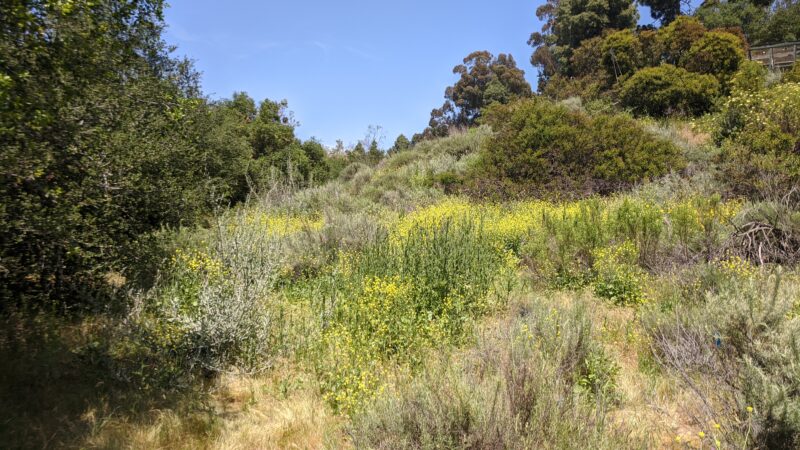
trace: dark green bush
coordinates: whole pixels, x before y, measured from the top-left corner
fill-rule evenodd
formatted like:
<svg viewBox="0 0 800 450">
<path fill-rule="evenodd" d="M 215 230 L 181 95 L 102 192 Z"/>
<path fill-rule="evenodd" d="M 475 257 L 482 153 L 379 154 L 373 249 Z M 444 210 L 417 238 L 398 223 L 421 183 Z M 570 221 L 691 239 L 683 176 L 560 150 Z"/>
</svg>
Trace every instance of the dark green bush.
<svg viewBox="0 0 800 450">
<path fill-rule="evenodd" d="M 645 131 L 632 119 L 623 115 L 600 114 L 594 117 L 542 99 L 532 99 L 505 106 L 493 108 L 487 111 L 486 120 L 495 130 L 495 136 L 487 141 L 481 158 L 472 174 L 473 178 L 494 178 L 505 184 L 507 190 L 580 195 L 595 192 L 605 193 L 628 186 L 645 179 L 662 175 L 672 169 L 681 167 L 682 163 L 678 149 L 672 144 Z"/>
<path fill-rule="evenodd" d="M 661 66 L 641 69 L 624 82 L 620 91 L 620 95 L 623 105 L 631 108 L 637 113 L 655 116 L 663 116 L 675 114 L 684 115 L 697 115 L 706 112 L 712 107 L 714 99 L 718 96 L 720 87 L 718 82 L 713 76 L 692 73 L 686 70 L 667 64 Z"/>
<path fill-rule="evenodd" d="M 617 80 L 628 76 L 632 74 L 643 65 L 644 58 L 642 44 L 632 30 L 623 30 L 608 35 L 603 41 L 601 46 L 602 52 L 602 63 L 611 80 Z"/>
<path fill-rule="evenodd" d="M 685 15 L 681 15 L 667 26 L 663 27 L 658 30 L 658 37 L 661 42 L 666 62 L 670 64 L 678 64 L 686 53 L 688 52 L 695 42 L 702 38 L 707 31 L 706 27 L 695 17 Z"/>
<path fill-rule="evenodd" d="M 220 157 L 238 161 L 241 147 L 234 143 L 222 155 L 205 128 L 212 124 L 204 100 L 198 96 L 197 75 L 186 61 L 172 60 L 161 37 L 163 2 L 154 0 L 121 4 L 117 2 L 16 2 L 14 7 L 4 4 L 0 18 L 0 135 L 0 178 L 0 297 L 53 298 L 65 303 L 88 300 L 106 287 L 103 278 L 137 237 L 162 226 L 194 222 L 207 210 L 214 192 L 231 192 L 225 178 L 230 169 L 219 163 Z M 199 143 L 210 146 L 200 152 Z"/>
<path fill-rule="evenodd" d="M 712 31 L 704 34 L 702 38 L 693 43 L 691 47 L 682 59 L 682 66 L 693 72 L 713 75 L 725 87 L 732 76 L 738 69 L 741 63 L 745 59 L 744 44 L 739 37 L 730 33 L 721 31 Z"/>
<path fill-rule="evenodd" d="M 283 102 L 263 101 L 259 108 L 245 94 L 235 94 L 231 100 L 211 103 L 200 94 L 199 76 L 188 61 L 172 58 L 170 48 L 162 39 L 164 1 L 158 0 L 134 1 L 68 2 L 25 1 L 2 6 L 0 25 L 0 189 L 0 296 L 39 303 L 46 299 L 56 299 L 63 304 L 101 304 L 108 299 L 105 277 L 113 272 L 138 272 L 131 255 L 137 253 L 143 237 L 164 227 L 191 225 L 205 220 L 216 205 L 243 200 L 249 193 L 250 183 L 263 184 L 275 172 L 301 180 L 325 180 L 328 170 L 324 148 L 314 141 L 302 143 L 294 137 L 294 125 Z"/>
</svg>

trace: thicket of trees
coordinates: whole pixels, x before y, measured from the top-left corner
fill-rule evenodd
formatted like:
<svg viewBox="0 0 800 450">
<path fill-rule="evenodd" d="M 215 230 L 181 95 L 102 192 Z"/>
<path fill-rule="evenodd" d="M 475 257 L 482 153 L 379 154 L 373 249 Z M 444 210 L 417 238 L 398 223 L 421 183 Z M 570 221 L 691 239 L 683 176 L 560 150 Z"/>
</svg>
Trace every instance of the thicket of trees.
<svg viewBox="0 0 800 450">
<path fill-rule="evenodd" d="M 139 237 L 165 226 L 189 225 L 202 219 L 215 204 L 239 201 L 247 195 L 250 186 L 280 175 L 323 182 L 328 173 L 324 148 L 315 141 L 301 142 L 294 136 L 294 124 L 286 112 L 287 104 L 266 100 L 259 105 L 242 93 L 229 100 L 211 103 L 201 96 L 197 73 L 188 61 L 174 58 L 162 38 L 164 2 L 160 0 L 96 1 L 15 0 L 3 2 L 0 17 L 0 148 L 0 292 L 4 298 L 54 298 L 69 304 L 104 291 L 104 278 L 111 270 L 125 270 L 125 256 Z"/>
<path fill-rule="evenodd" d="M 746 61 L 748 45 L 798 40 L 800 20 L 797 0 L 766 0 L 706 1 L 691 15 L 682 15 L 690 6 L 679 0 L 639 0 L 639 4 L 647 6 L 660 26 L 637 26 L 638 14 L 635 0 L 613 0 L 598 3 L 581 0 L 549 0 L 535 12 L 544 23 L 541 30 L 532 34 L 528 43 L 535 48 L 530 61 L 539 71 L 539 94 L 553 101 L 578 97 L 586 101 L 600 100 L 606 111 L 622 108 L 637 116 L 697 116 L 712 112 L 731 121 L 721 128 L 732 130 L 726 138 L 722 164 L 746 195 L 764 196 L 758 177 L 771 180 L 769 192 L 785 192 L 779 185 L 794 183 L 798 176 L 794 152 L 800 145 L 793 127 L 776 128 L 765 125 L 740 133 L 743 109 L 754 107 L 765 93 L 783 92 L 783 105 L 774 95 L 754 112 L 762 121 L 782 123 L 790 116 L 785 105 L 793 105 L 796 87 L 766 88 L 781 77 L 774 74 L 769 84 L 760 65 Z M 461 78 L 445 91 L 446 104 L 432 112 L 429 127 L 413 141 L 446 135 L 453 129 L 488 123 L 496 134 L 487 141 L 481 160 L 475 162 L 469 175 L 448 174 L 453 184 L 480 195 L 578 195 L 609 192 L 682 167 L 679 155 L 669 146 L 622 114 L 585 114 L 533 96 L 513 59 L 501 54 L 497 59 L 487 52 L 474 52 L 453 70 Z M 798 68 L 781 76 L 787 82 L 795 80 Z M 745 102 L 733 109 L 729 102 Z"/>
<path fill-rule="evenodd" d="M 539 92 L 554 98 L 577 96 L 592 98 L 606 97 L 617 100 L 626 80 L 638 70 L 670 64 L 694 73 L 713 75 L 721 85 L 719 90 L 703 89 L 710 97 L 700 103 L 711 104 L 716 95 L 728 92 L 727 82 L 744 58 L 747 46 L 793 41 L 800 38 L 800 5 L 796 0 L 777 1 L 749 0 L 704 2 L 692 16 L 681 15 L 681 1 L 644 0 L 639 3 L 650 7 L 652 15 L 662 26 L 657 29 L 652 26 L 637 27 L 636 5 L 633 0 L 620 0 L 605 3 L 599 6 L 580 1 L 551 0 L 537 10 L 538 17 L 545 22 L 540 32 L 533 33 L 529 42 L 535 49 L 530 60 L 539 71 Z M 671 108 L 673 112 L 687 113 L 686 108 Z M 662 105 L 653 105 L 649 110 L 663 109 Z M 682 77 L 668 76 L 660 78 L 678 80 Z M 676 85 L 673 90 L 682 91 L 682 86 Z M 698 114 L 708 109 L 693 109 Z M 681 97 L 680 104 L 690 100 Z M 649 76 L 660 71 L 648 71 Z"/>
</svg>

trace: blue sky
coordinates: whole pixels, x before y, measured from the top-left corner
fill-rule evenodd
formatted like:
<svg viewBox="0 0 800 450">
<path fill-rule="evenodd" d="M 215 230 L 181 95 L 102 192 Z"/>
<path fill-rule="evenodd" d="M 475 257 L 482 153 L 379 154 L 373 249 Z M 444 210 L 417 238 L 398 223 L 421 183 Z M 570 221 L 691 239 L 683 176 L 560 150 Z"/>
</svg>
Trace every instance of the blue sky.
<svg viewBox="0 0 800 450">
<path fill-rule="evenodd" d="M 256 99 L 287 99 L 296 119 L 301 124 L 296 133 L 303 139 L 315 137 L 330 147 L 340 138 L 348 145 L 363 138 L 369 125 L 383 126 L 384 146 L 390 146 L 396 136 L 402 132 L 409 137 L 426 126 L 431 109 L 442 105 L 444 88 L 456 81 L 451 69 L 473 50 L 488 50 L 495 54 L 511 52 L 535 89 L 536 72 L 529 62 L 531 50 L 526 43 L 531 32 L 542 27 L 534 13 L 539 2 L 530 0 L 507 0 L 500 2 L 469 0 L 411 0 L 390 2 L 361 0 L 324 1 L 320 0 L 270 1 L 244 0 L 171 0 L 166 15 L 168 42 L 178 47 L 176 54 L 194 59 L 201 73 L 204 92 L 212 98 L 230 97 L 234 91 L 246 91 Z"/>
</svg>

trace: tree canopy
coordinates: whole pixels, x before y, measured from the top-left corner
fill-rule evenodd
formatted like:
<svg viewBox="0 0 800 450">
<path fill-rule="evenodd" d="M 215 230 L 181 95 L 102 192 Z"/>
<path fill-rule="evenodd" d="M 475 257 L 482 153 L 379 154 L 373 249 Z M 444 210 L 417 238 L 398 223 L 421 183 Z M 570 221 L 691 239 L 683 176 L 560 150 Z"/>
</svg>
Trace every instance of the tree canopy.
<svg viewBox="0 0 800 450">
<path fill-rule="evenodd" d="M 533 91 L 524 76 L 524 71 L 518 68 L 515 59 L 509 54 L 500 54 L 496 57 L 487 51 L 476 51 L 464 58 L 463 63 L 454 67 L 453 73 L 459 76 L 459 80 L 445 91 L 446 100 L 442 107 L 432 111 L 428 129 L 424 133 L 425 137 L 446 135 L 449 127 L 464 127 L 473 125 L 480 116 L 482 109 L 494 103 L 506 104 L 514 100 L 531 96 Z"/>
<path fill-rule="evenodd" d="M 545 23 L 540 31 L 532 33 L 528 42 L 535 50 L 531 58 L 531 63 L 540 70 L 540 83 L 546 83 L 548 78 L 558 73 L 569 74 L 569 59 L 583 41 L 599 36 L 607 29 L 623 29 L 635 27 L 638 19 L 638 12 L 633 0 L 548 0 L 545 4 L 539 7 L 536 12 L 537 17 Z"/>
<path fill-rule="evenodd" d="M 201 96 L 197 73 L 188 61 L 172 57 L 170 48 L 162 39 L 164 2 L 160 0 L 51 1 L 47 0 L 15 0 L 4 2 L 0 16 L 0 193 L 0 295 L 60 298 L 66 301 L 102 290 L 104 274 L 111 270 L 126 270 L 126 256 L 140 238 L 162 227 L 191 224 L 203 219 L 215 203 L 241 200 L 248 193 L 248 181 L 261 166 L 286 167 L 286 159 L 295 159 L 306 177 L 316 170 L 324 178 L 324 151 L 318 143 L 301 143 L 294 137 L 294 126 L 285 111 L 286 103 L 266 101 L 259 105 L 242 93 L 229 100 L 213 103 Z"/>
</svg>

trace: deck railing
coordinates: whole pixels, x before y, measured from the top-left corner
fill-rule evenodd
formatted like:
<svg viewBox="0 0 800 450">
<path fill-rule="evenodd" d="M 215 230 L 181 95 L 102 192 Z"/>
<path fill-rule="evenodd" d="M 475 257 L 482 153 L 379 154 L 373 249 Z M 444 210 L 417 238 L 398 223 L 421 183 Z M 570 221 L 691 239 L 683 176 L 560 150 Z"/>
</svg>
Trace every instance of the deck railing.
<svg viewBox="0 0 800 450">
<path fill-rule="evenodd" d="M 750 60 L 759 62 L 772 69 L 786 69 L 792 67 L 798 59 L 798 53 L 800 50 L 800 42 L 790 42 L 776 45 L 753 47 L 749 49 L 748 56 Z"/>
</svg>

